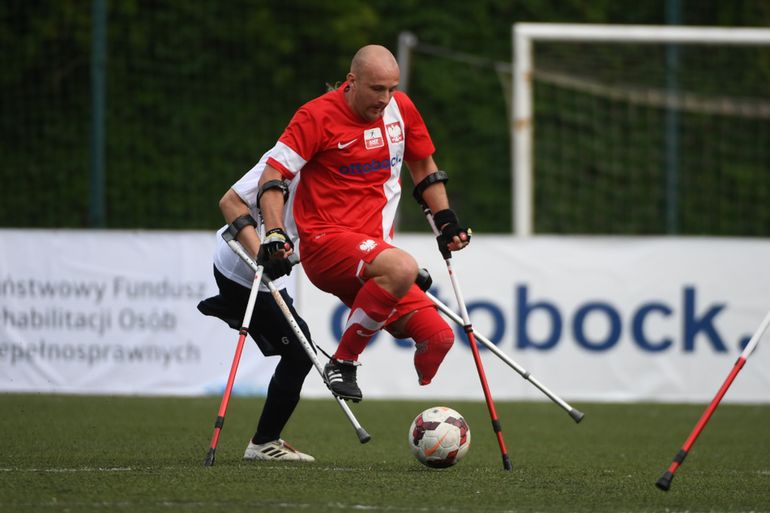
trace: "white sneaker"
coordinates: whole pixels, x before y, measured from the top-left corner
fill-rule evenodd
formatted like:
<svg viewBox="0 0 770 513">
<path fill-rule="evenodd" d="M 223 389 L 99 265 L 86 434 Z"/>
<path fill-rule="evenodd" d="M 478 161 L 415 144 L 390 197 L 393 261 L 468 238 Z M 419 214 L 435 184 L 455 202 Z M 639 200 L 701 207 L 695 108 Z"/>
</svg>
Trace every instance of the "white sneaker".
<svg viewBox="0 0 770 513">
<path fill-rule="evenodd" d="M 307 454 L 298 451 L 283 440 L 279 439 L 263 444 L 254 444 L 250 440 L 243 457 L 244 460 L 271 460 L 294 461 L 303 461 L 310 462 L 315 461 L 315 458 Z"/>
</svg>

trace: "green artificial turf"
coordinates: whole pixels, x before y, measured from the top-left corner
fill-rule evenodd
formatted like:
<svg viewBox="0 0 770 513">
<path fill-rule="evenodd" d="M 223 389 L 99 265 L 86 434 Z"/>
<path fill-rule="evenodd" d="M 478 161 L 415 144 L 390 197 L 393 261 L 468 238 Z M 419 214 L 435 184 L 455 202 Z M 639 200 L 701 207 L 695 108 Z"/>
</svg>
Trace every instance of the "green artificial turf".
<svg viewBox="0 0 770 513">
<path fill-rule="evenodd" d="M 472 444 L 467 457 L 451 469 L 435 470 L 422 466 L 411 456 L 406 441 L 408 428 L 415 415 L 434 403 L 370 400 L 350 406 L 373 440 L 362 445 L 334 400 L 303 400 L 283 435 L 292 444 L 318 459 L 313 463 L 242 462 L 242 453 L 255 425 L 262 403 L 262 398 L 232 398 L 213 467 L 203 467 L 220 398 L 152 398 L 95 396 L 0 395 L 2 450 L 0 454 L 0 512 L 114 512 L 160 511 L 295 512 L 770 512 L 770 405 L 721 405 L 682 465 L 667 494 L 653 486 L 683 443 L 703 411 L 705 405 L 615 404 L 574 404 L 587 415 L 578 425 L 563 411 L 550 402 L 501 402 L 496 405 L 514 470 L 504 472 L 499 448 L 484 402 L 443 401 L 466 416 L 472 430 Z"/>
</svg>

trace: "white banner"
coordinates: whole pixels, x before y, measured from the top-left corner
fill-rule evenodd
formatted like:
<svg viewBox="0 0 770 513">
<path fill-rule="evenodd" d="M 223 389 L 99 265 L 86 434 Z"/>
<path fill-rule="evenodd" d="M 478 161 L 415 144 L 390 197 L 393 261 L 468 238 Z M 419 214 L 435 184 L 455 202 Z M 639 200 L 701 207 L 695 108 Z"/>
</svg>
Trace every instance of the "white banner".
<svg viewBox="0 0 770 513">
<path fill-rule="evenodd" d="M 736 359 L 770 307 L 770 241 L 715 238 L 656 238 L 536 237 L 528 239 L 475 236 L 471 245 L 452 259 L 474 328 L 552 391 L 567 400 L 632 401 L 710 401 L 727 375 Z M 456 344 L 431 385 L 419 388 L 411 361 L 413 351 L 411 341 L 397 341 L 383 333 L 360 357 L 359 382 L 366 397 L 452 398 L 483 399 L 478 377 L 463 329 L 456 328 Z M 347 313 L 335 300 L 311 287 L 302 287 L 300 309 L 321 345 L 333 346 Z M 770 349 L 761 342 L 726 396 L 725 401 L 770 402 Z M 432 272 L 435 295 L 456 311 L 456 303 L 445 265 L 431 237 L 400 235 L 395 241 Z M 487 349 L 480 352 L 494 399 L 542 399 L 543 394 Z M 326 390 L 313 379 L 304 388 L 307 395 L 323 395 Z"/>
<path fill-rule="evenodd" d="M 3 391 L 164 395 L 194 395 L 218 393 L 224 390 L 239 335 L 217 319 L 201 315 L 195 307 L 200 300 L 217 292 L 211 268 L 215 233 L 117 231 L 40 230 L 0 230 L 0 387 Z M 239 393 L 264 393 L 276 360 L 262 358 L 253 341 L 245 344 L 235 391 Z"/>
<path fill-rule="evenodd" d="M 476 331 L 490 339 L 499 349 L 567 401 L 708 401 L 713 397 L 770 306 L 770 240 L 717 238 L 594 238 L 475 236 L 472 245 L 452 259 Z M 238 336 L 221 321 L 201 315 L 195 308 L 199 300 L 217 291 L 211 273 L 214 233 L 50 230 L 0 230 L 0 387 L 1 391 L 187 395 L 220 394 L 225 384 Z M 412 363 L 413 343 L 380 334 L 362 354 L 358 380 L 367 398 L 483 399 L 476 369 L 463 330 L 457 327 L 456 342 L 431 386 L 419 387 Z M 332 352 L 348 311 L 333 297 L 314 288 L 301 272 L 295 272 L 297 307 L 320 346 Z M 725 402 L 770 402 L 770 352 L 762 340 L 726 396 Z M 457 304 L 442 260 L 430 235 L 399 235 L 396 241 L 432 273 L 435 294 L 454 310 Z M 545 399 L 541 393 L 490 351 L 480 351 L 494 399 Z M 263 394 L 277 359 L 264 359 L 249 338 L 238 371 L 235 393 Z M 303 391 L 304 396 L 325 397 L 329 393 L 313 369 Z"/>
</svg>

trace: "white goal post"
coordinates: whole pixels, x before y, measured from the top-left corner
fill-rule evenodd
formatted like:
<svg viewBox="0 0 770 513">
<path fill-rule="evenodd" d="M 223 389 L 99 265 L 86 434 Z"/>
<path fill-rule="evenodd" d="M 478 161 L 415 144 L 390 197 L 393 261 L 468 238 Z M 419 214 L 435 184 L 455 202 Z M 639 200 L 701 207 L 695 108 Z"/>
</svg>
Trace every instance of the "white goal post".
<svg viewBox="0 0 770 513">
<path fill-rule="evenodd" d="M 534 68 L 533 44 L 539 41 L 559 42 L 661 44 L 728 45 L 770 45 L 770 29 L 760 28 L 729 28 L 677 26 L 608 25 L 585 24 L 517 23 L 512 26 L 513 58 L 513 90 L 511 139 L 512 163 L 512 209 L 514 233 L 518 236 L 528 236 L 533 234 L 534 226 L 533 137 L 534 133 L 533 106 L 533 78 Z"/>
</svg>

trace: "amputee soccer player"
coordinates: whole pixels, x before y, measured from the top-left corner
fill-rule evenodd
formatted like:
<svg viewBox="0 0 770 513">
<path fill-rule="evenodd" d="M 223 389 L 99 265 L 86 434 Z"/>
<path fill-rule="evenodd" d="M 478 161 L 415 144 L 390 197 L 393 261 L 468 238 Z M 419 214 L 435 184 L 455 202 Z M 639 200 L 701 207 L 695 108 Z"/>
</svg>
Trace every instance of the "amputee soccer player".
<svg viewBox="0 0 770 513">
<path fill-rule="evenodd" d="M 263 227 L 259 213 L 259 180 L 264 170 L 268 157 L 273 149 L 264 154 L 258 163 L 233 185 L 220 200 L 220 208 L 228 224 L 218 231 L 213 270 L 219 294 L 200 302 L 198 308 L 203 314 L 218 317 L 235 330 L 239 331 L 255 273 L 229 247 L 220 235 L 225 230 L 230 230 L 247 251 L 264 266 L 265 272 L 273 281 L 307 340 L 312 340 L 307 324 L 297 313 L 286 290 L 283 276 L 290 273 L 291 266 L 287 260 L 267 259 L 265 252 L 260 252 L 261 244 L 260 231 Z M 297 406 L 304 381 L 312 366 L 312 362 L 266 286 L 261 283 L 248 331 L 264 356 L 281 355 L 269 384 L 262 412 L 254 435 L 247 445 L 243 458 L 249 460 L 315 461 L 313 457 L 295 449 L 281 438 L 281 433 Z"/>
<path fill-rule="evenodd" d="M 354 56 L 344 84 L 298 108 L 269 158 L 260 182 L 263 196 L 261 206 L 268 235 L 263 243 L 272 255 L 287 256 L 292 250 L 284 251 L 284 246 L 297 232 L 303 269 L 316 287 L 339 297 L 351 310 L 337 350 L 325 368 L 325 378 L 332 392 L 341 398 L 359 401 L 363 396 L 355 378 L 359 357 L 373 335 L 383 328 L 398 338 L 412 338 L 415 342 L 414 363 L 420 385 L 429 385 L 454 341 L 453 332 L 424 293 L 414 284 L 419 269 L 414 257 L 392 244 L 394 220 L 401 193 L 400 170 L 405 162 L 424 203 L 430 208 L 448 251 L 462 250 L 470 242 L 469 230 L 461 226 L 458 217 L 450 208 L 445 188 L 446 174 L 439 171 L 432 157 L 435 148 L 420 113 L 407 95 L 397 90 L 400 74 L 395 57 L 383 46 L 371 45 L 361 48 Z M 296 189 L 288 200 L 296 226 L 286 226 L 281 219 L 285 197 L 276 185 L 296 178 Z"/>
</svg>

